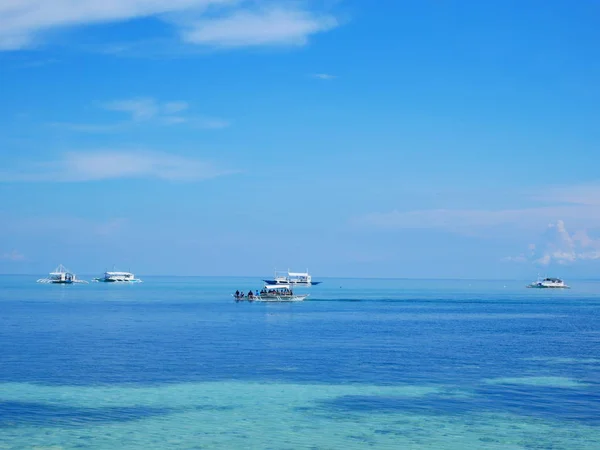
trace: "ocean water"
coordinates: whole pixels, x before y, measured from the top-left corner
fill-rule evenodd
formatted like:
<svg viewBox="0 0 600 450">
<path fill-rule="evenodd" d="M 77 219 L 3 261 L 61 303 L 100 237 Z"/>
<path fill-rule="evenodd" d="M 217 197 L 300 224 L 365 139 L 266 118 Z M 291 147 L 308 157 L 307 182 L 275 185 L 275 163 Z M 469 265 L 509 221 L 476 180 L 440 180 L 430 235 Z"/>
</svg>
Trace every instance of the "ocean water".
<svg viewBox="0 0 600 450">
<path fill-rule="evenodd" d="M 309 300 L 296 304 L 234 303 L 231 292 L 260 288 L 260 279 L 147 277 L 138 285 L 103 284 L 63 286 L 35 284 L 36 277 L 0 276 L 0 448 L 14 449 L 569 449 L 600 449 L 600 282 L 574 282 L 571 291 L 524 289 L 524 281 L 478 281 L 326 279 L 322 285 L 308 288 Z"/>
</svg>

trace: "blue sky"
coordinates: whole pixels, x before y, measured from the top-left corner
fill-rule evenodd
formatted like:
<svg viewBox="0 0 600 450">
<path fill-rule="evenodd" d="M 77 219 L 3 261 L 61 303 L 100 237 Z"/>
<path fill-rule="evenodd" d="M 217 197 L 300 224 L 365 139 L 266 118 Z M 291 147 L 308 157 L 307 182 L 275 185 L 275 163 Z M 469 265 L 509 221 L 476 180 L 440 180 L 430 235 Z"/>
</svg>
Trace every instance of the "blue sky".
<svg viewBox="0 0 600 450">
<path fill-rule="evenodd" d="M 10 1 L 0 0 L 0 273 L 44 273 L 61 263 L 80 273 L 97 273 L 112 265 L 141 274 L 220 275 L 270 275 L 275 268 L 310 269 L 315 276 L 529 278 L 542 274 L 578 277 L 598 276 L 600 272 L 600 49 L 599 4 L 595 1 L 488 1 L 228 0 Z"/>
</svg>

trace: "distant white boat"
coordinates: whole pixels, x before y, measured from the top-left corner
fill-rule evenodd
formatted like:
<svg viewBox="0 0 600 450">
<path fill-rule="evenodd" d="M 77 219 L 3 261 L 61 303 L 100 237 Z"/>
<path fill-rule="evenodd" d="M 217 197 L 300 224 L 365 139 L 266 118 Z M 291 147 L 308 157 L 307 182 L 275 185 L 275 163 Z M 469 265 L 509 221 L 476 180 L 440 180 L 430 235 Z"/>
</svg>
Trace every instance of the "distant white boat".
<svg viewBox="0 0 600 450">
<path fill-rule="evenodd" d="M 88 282 L 84 280 L 77 279 L 75 274 L 66 268 L 61 264 L 54 271 L 49 274 L 47 278 L 42 278 L 37 280 L 38 283 L 51 284 L 88 284 Z"/>
<path fill-rule="evenodd" d="M 232 294 L 236 301 L 277 302 L 300 302 L 305 300 L 308 296 L 308 294 L 298 295 L 293 293 L 293 288 L 289 285 L 266 285 L 260 292 L 256 291 L 255 293 L 251 291 L 246 294 L 238 291 L 234 294 Z"/>
<path fill-rule="evenodd" d="M 262 280 L 268 285 L 295 285 L 306 286 L 317 285 L 322 282 L 318 282 L 312 281 L 312 278 L 308 271 L 304 272 L 290 272 L 288 268 L 288 271 L 284 272 L 275 272 L 274 279 Z"/>
<path fill-rule="evenodd" d="M 103 277 L 96 278 L 92 281 L 99 282 L 117 282 L 134 283 L 138 283 L 143 281 L 135 278 L 134 274 L 129 272 L 115 271 L 106 271 Z"/>
<path fill-rule="evenodd" d="M 547 278 L 539 279 L 526 287 L 531 288 L 559 288 L 566 289 L 571 288 L 563 282 L 565 281 L 558 278 L 546 277 Z"/>
</svg>

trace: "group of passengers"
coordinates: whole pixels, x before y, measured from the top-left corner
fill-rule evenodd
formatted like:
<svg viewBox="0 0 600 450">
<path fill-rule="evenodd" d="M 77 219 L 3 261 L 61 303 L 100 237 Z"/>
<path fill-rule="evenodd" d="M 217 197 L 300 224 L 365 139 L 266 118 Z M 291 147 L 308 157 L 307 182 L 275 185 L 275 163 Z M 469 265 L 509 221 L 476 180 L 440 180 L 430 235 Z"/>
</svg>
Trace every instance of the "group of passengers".
<svg viewBox="0 0 600 450">
<path fill-rule="evenodd" d="M 278 295 L 293 295 L 293 291 L 291 289 L 287 288 L 278 288 L 274 291 L 272 291 Z"/>
<path fill-rule="evenodd" d="M 283 288 L 275 290 L 269 291 L 267 289 L 263 289 L 259 292 L 257 289 L 254 294 L 252 290 L 249 290 L 247 294 L 244 294 L 244 291 L 236 290 L 234 297 L 239 300 L 240 299 L 248 298 L 248 300 L 252 300 L 258 297 L 264 296 L 269 294 L 274 295 L 280 295 L 289 296 L 293 295 L 293 291 L 288 288 Z"/>
<path fill-rule="evenodd" d="M 245 295 L 243 291 L 236 290 L 234 297 L 237 299 L 242 299 L 247 297 L 248 299 L 252 299 L 259 296 L 259 293 L 257 289 L 255 294 L 253 291 L 251 290 L 246 294 Z"/>
</svg>

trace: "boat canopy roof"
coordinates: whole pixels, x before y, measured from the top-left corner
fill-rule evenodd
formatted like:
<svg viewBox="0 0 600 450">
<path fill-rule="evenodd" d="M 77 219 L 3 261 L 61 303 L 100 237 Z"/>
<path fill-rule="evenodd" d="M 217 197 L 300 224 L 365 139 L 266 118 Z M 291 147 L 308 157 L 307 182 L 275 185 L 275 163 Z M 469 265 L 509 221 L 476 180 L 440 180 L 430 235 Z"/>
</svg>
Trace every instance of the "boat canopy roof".
<svg viewBox="0 0 600 450">
<path fill-rule="evenodd" d="M 308 277 L 309 275 L 308 273 L 304 273 L 288 272 L 288 275 L 294 277 Z"/>
<path fill-rule="evenodd" d="M 129 275 L 133 276 L 133 274 L 129 272 L 112 271 L 108 271 L 104 273 L 108 275 L 117 275 L 115 276 L 122 275 Z"/>
<path fill-rule="evenodd" d="M 267 290 L 277 290 L 286 289 L 290 289 L 290 286 L 288 285 L 279 284 L 277 285 L 266 285 L 265 288 Z"/>
<path fill-rule="evenodd" d="M 544 279 L 544 281 L 561 282 L 562 282 L 562 280 L 558 278 L 550 277 L 548 277 Z"/>
</svg>

